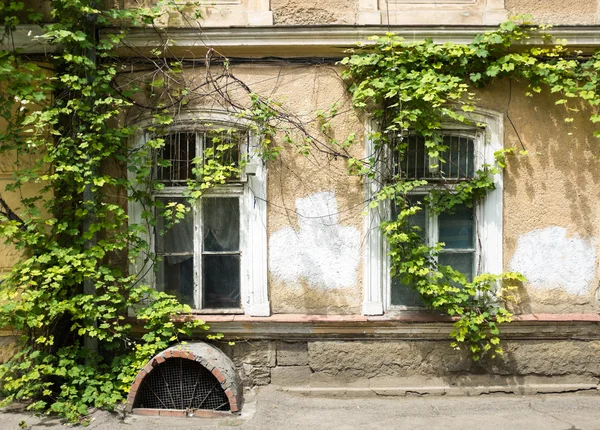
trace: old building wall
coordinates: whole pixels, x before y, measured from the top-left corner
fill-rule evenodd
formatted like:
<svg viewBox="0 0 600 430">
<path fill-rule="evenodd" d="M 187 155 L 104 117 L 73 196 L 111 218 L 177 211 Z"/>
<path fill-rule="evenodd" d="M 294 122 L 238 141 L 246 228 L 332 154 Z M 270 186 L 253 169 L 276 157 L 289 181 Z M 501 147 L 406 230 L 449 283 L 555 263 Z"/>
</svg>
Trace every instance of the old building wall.
<svg viewBox="0 0 600 430">
<path fill-rule="evenodd" d="M 347 158 L 351 155 L 361 159 L 364 155 L 364 121 L 351 108 L 351 102 L 344 82 L 339 78 L 340 68 L 332 65 L 291 64 L 267 65 L 235 64 L 231 64 L 231 73 L 252 91 L 281 104 L 282 111 L 287 112 L 289 122 L 284 119 L 278 121 L 279 132 L 273 145 L 281 148 L 280 156 L 267 163 L 267 182 L 268 278 L 271 309 L 273 313 L 342 314 L 360 314 L 363 288 L 362 284 L 364 239 L 363 224 L 363 213 L 366 207 L 364 186 L 359 178 L 349 176 Z M 185 109 L 198 112 L 196 116 L 201 120 L 202 112 L 229 111 L 232 125 L 237 121 L 236 111 L 229 103 L 248 107 L 250 98 L 247 91 L 231 81 L 226 85 L 221 81 L 222 89 L 226 91 L 229 101 L 215 95 L 209 86 L 206 92 L 210 95 L 193 97 Z M 331 121 L 331 131 L 328 138 L 321 132 L 316 111 L 326 111 L 334 106 L 342 113 Z M 185 72 L 188 86 L 204 88 L 205 70 L 189 70 Z M 349 148 L 337 148 L 339 156 L 331 153 L 328 139 L 335 138 L 341 143 L 353 133 L 357 143 Z M 291 123 L 302 124 L 314 139 L 314 144 L 307 144 L 304 136 Z M 150 99 L 148 94 L 140 92 L 137 97 L 138 102 L 145 103 Z M 291 130 L 293 143 L 285 142 L 284 129 Z M 136 121 L 136 112 L 131 111 L 129 121 Z M 212 70 L 217 75 L 221 71 L 216 65 Z"/>
<path fill-rule="evenodd" d="M 518 135 L 529 154 L 511 156 L 504 177 L 503 249 L 504 269 L 522 272 L 529 280 L 518 293 L 520 301 L 516 309 L 520 313 L 582 313 L 598 311 L 597 291 L 599 279 L 598 260 L 600 245 L 599 207 L 600 189 L 599 154 L 588 112 L 572 112 L 573 123 L 563 121 L 570 113 L 563 105 L 557 106 L 546 93 L 525 98 L 525 85 L 503 81 L 479 91 L 480 107 L 499 112 L 507 111 L 515 127 L 504 117 L 504 146 L 522 148 Z M 268 239 L 269 293 L 272 313 L 343 314 L 360 314 L 363 297 L 363 263 L 365 250 L 364 211 L 366 207 L 364 185 L 357 178 L 348 176 L 346 160 L 314 149 L 306 156 L 279 135 L 277 144 L 283 146 L 281 157 L 268 163 Z M 354 132 L 358 142 L 349 153 L 360 158 L 364 153 L 364 119 L 351 110 L 349 99 L 337 67 L 304 65 L 271 66 L 263 65 L 233 65 L 232 72 L 254 91 L 280 101 L 283 107 L 308 126 L 312 133 L 325 141 L 315 121 L 315 112 L 338 103 L 341 114 L 332 122 L 332 130 L 340 141 Z M 8 272 L 19 256 L 12 248 L 1 245 L 0 266 L 3 273 Z M 2 189 L 10 180 L 15 164 L 9 157 L 0 160 L 0 185 Z M 194 101 L 190 109 L 220 107 L 213 97 Z M 234 91 L 231 96 L 238 101 L 248 98 L 244 91 Z M 4 194 L 8 202 L 16 207 L 16 195 Z M 25 193 L 35 194 L 40 188 L 24 188 Z M 201 72 L 190 72 L 200 79 L 204 79 Z M 302 136 L 296 135 L 299 144 Z"/>
<path fill-rule="evenodd" d="M 529 155 L 512 155 L 504 175 L 503 252 L 504 271 L 521 271 L 529 280 L 518 292 L 519 302 L 515 309 L 519 313 L 574 313 L 595 312 L 599 309 L 596 294 L 599 280 L 598 257 L 600 246 L 600 227 L 596 221 L 600 215 L 600 173 L 598 163 L 600 154 L 587 111 L 571 112 L 563 105 L 557 106 L 547 92 L 531 97 L 524 96 L 527 90 L 522 83 L 502 81 L 479 91 L 480 107 L 498 112 L 508 111 L 511 120 L 504 118 L 504 146 L 522 149 L 520 138 Z M 359 313 L 362 296 L 362 263 L 365 251 L 363 230 L 364 190 L 356 179 L 347 176 L 344 162 L 315 152 L 308 158 L 287 147 L 279 159 L 269 164 L 269 288 L 273 313 L 319 313 L 336 314 Z M 287 68 L 272 95 L 302 117 L 309 118 L 314 111 L 346 97 L 343 84 L 331 69 L 311 68 Z M 352 131 L 363 134 L 363 122 L 353 113 L 339 117 L 333 128 L 341 137 Z M 270 72 L 262 67 L 260 79 L 240 68 L 235 73 L 260 92 L 261 84 L 253 85 L 256 80 L 269 81 Z M 365 147 L 360 143 L 354 151 L 360 153 Z M 563 121 L 570 116 L 574 118 L 572 123 Z"/>
<path fill-rule="evenodd" d="M 557 106 L 547 92 L 526 98 L 526 85 L 517 82 L 499 81 L 478 92 L 480 107 L 496 112 L 509 112 L 504 118 L 504 147 L 527 148 L 528 154 L 508 156 L 508 167 L 504 173 L 503 242 L 503 270 L 521 272 L 529 279 L 518 291 L 517 313 L 584 313 L 598 311 L 597 291 L 599 279 L 600 227 L 596 221 L 600 215 L 597 202 L 600 196 L 599 148 L 593 135 L 594 129 L 587 111 L 571 112 L 563 105 Z M 303 136 L 294 133 L 296 146 L 285 142 L 281 132 L 274 143 L 282 148 L 279 158 L 268 162 L 267 218 L 268 240 L 268 288 L 272 314 L 360 314 L 363 299 L 365 244 L 364 216 L 366 207 L 364 184 L 357 178 L 348 175 L 346 160 L 312 148 L 309 155 L 302 154 Z M 332 122 L 333 136 L 341 142 L 351 133 L 357 134 L 357 142 L 349 152 L 356 157 L 364 157 L 365 120 L 351 109 L 349 96 L 339 76 L 341 69 L 337 66 L 299 64 L 261 65 L 233 64 L 232 73 L 253 91 L 278 101 L 291 118 L 302 122 L 317 139 L 327 140 L 319 131 L 315 113 L 337 103 L 340 114 Z M 212 96 L 194 98 L 188 109 L 224 109 L 223 101 Z M 235 103 L 248 104 L 247 91 L 231 85 L 229 95 Z M 189 81 L 199 85 L 205 78 L 204 71 L 188 70 Z M 291 127 L 286 122 L 280 122 L 280 128 Z M 570 116 L 574 117 L 572 123 L 563 120 Z"/>
<path fill-rule="evenodd" d="M 357 24 L 359 0 L 272 0 L 271 5 L 275 25 L 311 25 L 334 24 Z"/>
<path fill-rule="evenodd" d="M 600 2 L 597 0 L 505 0 L 505 5 L 511 16 L 522 14 L 531 14 L 535 21 L 539 23 L 559 25 L 557 24 L 570 25 L 589 25 L 600 24 Z"/>
<path fill-rule="evenodd" d="M 474 395 L 494 393 L 528 394 L 585 390 L 595 390 L 600 380 L 600 369 L 595 358 L 600 350 L 600 342 L 569 340 L 513 340 L 506 342 L 504 355 L 495 359 L 488 358 L 480 362 L 473 362 L 465 351 L 452 350 L 446 340 L 409 341 L 396 339 L 378 340 L 338 340 L 323 338 L 305 340 L 273 340 L 249 341 L 231 346 L 224 344 L 218 345 L 235 363 L 245 386 L 251 386 L 272 384 L 306 394 L 324 394 L 349 397 L 360 396 L 423 394 L 436 395 Z"/>
<path fill-rule="evenodd" d="M 519 302 L 515 309 L 519 313 L 580 313 L 597 311 L 598 257 L 600 246 L 600 228 L 595 221 L 600 215 L 597 203 L 600 193 L 599 151 L 587 111 L 571 112 L 563 105 L 557 106 L 547 92 L 526 98 L 527 87 L 517 82 L 500 81 L 478 92 L 482 108 L 510 114 L 504 118 L 504 147 L 527 148 L 528 155 L 510 155 L 508 167 L 504 173 L 503 258 L 504 271 L 521 271 L 529 280 L 518 292 Z M 273 313 L 359 314 L 362 299 L 365 232 L 362 225 L 365 206 L 363 185 L 357 179 L 348 176 L 345 160 L 336 159 L 313 148 L 309 156 L 302 155 L 279 136 L 277 143 L 284 147 L 280 157 L 268 163 L 269 294 Z M 280 101 L 285 109 L 310 125 L 316 111 L 338 101 L 341 112 L 349 107 L 348 95 L 335 67 L 318 66 L 234 66 L 233 73 L 256 92 Z M 355 112 L 348 112 L 335 119 L 332 127 L 338 140 L 354 132 L 360 140 L 351 153 L 360 156 L 364 153 L 364 122 Z M 572 124 L 563 120 L 570 116 L 574 118 Z"/>
<path fill-rule="evenodd" d="M 550 312 L 554 313 L 595 312 L 599 309 L 596 295 L 599 279 L 598 258 L 600 251 L 600 226 L 596 221 L 600 215 L 600 166 L 598 162 L 600 151 L 597 140 L 593 135 L 595 127 L 589 120 L 590 113 L 583 105 L 572 106 L 581 110 L 577 112 L 570 111 L 563 105 L 553 104 L 559 98 L 549 95 L 547 91 L 527 98 L 525 85 L 514 82 L 501 82 L 479 93 L 481 106 L 500 111 L 509 111 L 504 121 L 505 135 L 505 148 L 515 147 L 519 150 L 526 149 L 529 154 L 509 157 L 508 166 L 504 174 L 503 257 L 504 269 L 522 272 L 529 279 L 524 288 L 520 289 L 518 311 L 524 313 Z M 574 122 L 565 122 L 565 118 L 572 118 Z"/>
<path fill-rule="evenodd" d="M 536 22 L 558 25 L 592 25 L 600 23 L 600 4 L 598 0 L 444 0 L 433 2 L 414 0 L 272 0 L 221 0 L 202 1 L 194 3 L 177 0 L 174 5 L 159 21 L 160 25 L 175 27 L 185 27 L 189 26 L 216 27 L 311 25 L 495 25 L 511 16 L 531 14 Z M 50 0 L 27 0 L 26 8 L 43 14 L 45 21 L 51 21 Z M 121 7 L 132 8 L 139 7 L 139 2 L 125 0 Z M 118 2 L 111 0 L 106 2 L 107 7 L 120 7 Z M 181 6 L 187 19 L 174 10 Z M 20 17 L 26 22 L 27 12 Z M 198 20 L 189 18 L 198 15 Z"/>
<path fill-rule="evenodd" d="M 0 158 L 0 195 L 11 209 L 18 213 L 21 208 L 20 201 L 21 196 L 14 192 L 6 192 L 4 187 L 13 182 L 12 176 L 17 168 L 25 168 L 32 165 L 31 160 L 27 160 L 22 158 L 17 158 L 14 154 L 4 153 Z M 0 236 L 0 283 L 10 272 L 12 268 L 20 259 L 22 254 L 12 245 L 5 243 L 4 238 Z M 4 362 L 10 358 L 16 350 L 16 344 L 17 338 L 10 328 L 0 329 L 0 363 Z M 21 188 L 23 198 L 30 198 L 36 196 L 42 187 L 41 185 L 26 184 Z"/>
<path fill-rule="evenodd" d="M 226 1 L 208 2 L 184 8 L 185 14 L 190 16 L 199 11 L 202 16 L 200 21 L 204 27 L 250 26 L 273 25 L 281 26 L 292 25 L 483 25 L 495 25 L 513 16 L 527 14 L 531 14 L 536 22 L 560 25 L 592 25 L 600 23 L 600 10 L 598 0 L 445 0 L 432 2 L 409 0 L 322 0 L 287 0 L 257 1 L 241 0 L 236 2 Z M 161 24 L 177 27 L 193 25 L 193 21 L 185 20 L 178 12 L 169 12 L 162 18 Z"/>
<path fill-rule="evenodd" d="M 14 153 L 7 152 L 0 155 L 0 194 L 10 208 L 17 214 L 23 209 L 20 203 L 22 198 L 29 198 L 37 196 L 44 185 L 40 183 L 38 184 L 28 183 L 23 185 L 19 192 L 6 191 L 6 186 L 14 182 L 13 176 L 16 170 L 20 169 L 33 167 L 34 162 L 33 158 L 26 156 L 17 157 Z M 21 253 L 15 247 L 5 243 L 4 238 L 0 237 L 0 278 L 9 273 L 13 266 L 19 260 Z"/>
</svg>

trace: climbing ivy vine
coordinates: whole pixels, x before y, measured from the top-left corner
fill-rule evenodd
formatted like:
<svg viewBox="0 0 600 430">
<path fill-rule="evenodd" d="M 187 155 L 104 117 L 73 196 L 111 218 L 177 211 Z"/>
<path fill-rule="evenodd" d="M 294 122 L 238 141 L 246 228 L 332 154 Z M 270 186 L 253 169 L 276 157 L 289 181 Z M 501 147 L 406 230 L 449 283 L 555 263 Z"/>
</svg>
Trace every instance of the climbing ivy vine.
<svg viewBox="0 0 600 430">
<path fill-rule="evenodd" d="M 137 372 L 155 354 L 192 333 L 193 329 L 209 329 L 202 321 L 180 315 L 190 315 L 191 309 L 170 296 L 141 283 L 141 273 L 127 273 L 128 261 L 147 260 L 142 271 L 152 270 L 155 257 L 144 236 L 155 225 L 152 192 L 161 185 L 151 179 L 155 151 L 164 146 L 164 129 L 173 121 L 160 99 L 148 112 L 152 117 L 148 130 L 155 136 L 138 149 L 128 145 L 137 130 L 123 125 L 122 114 L 133 105 L 131 98 L 141 88 L 117 83 L 120 66 L 110 53 L 126 34 L 123 30 L 99 38 L 98 28 L 125 22 L 129 25 L 149 25 L 164 12 L 164 5 L 133 10 L 101 9 L 92 0 L 54 0 L 51 4 L 52 24 L 46 26 L 43 39 L 55 52 L 38 61 L 10 48 L 19 20 L 37 22 L 41 16 L 27 14 L 23 2 L 11 1 L 0 3 L 4 24 L 4 45 L 10 47 L 0 52 L 0 156 L 15 159 L 16 167 L 12 182 L 0 195 L 0 235 L 23 255 L 0 287 L 0 325 L 15 330 L 19 337 L 18 352 L 0 368 L 0 378 L 4 404 L 14 401 L 31 401 L 30 410 L 55 412 L 73 421 L 83 418 L 90 407 L 111 409 L 123 400 Z M 125 204 L 128 196 L 146 207 L 142 224 L 130 223 Z M 185 205 L 170 204 L 159 209 L 173 223 L 184 217 Z M 202 172 L 204 183 L 222 183 L 226 178 L 220 168 Z M 169 63 L 169 74 L 178 67 Z M 213 151 L 227 151 L 218 145 Z"/>
<path fill-rule="evenodd" d="M 572 122 L 583 101 L 591 115 L 590 122 L 599 123 L 598 106 L 600 102 L 600 53 L 587 54 L 569 51 L 563 42 L 551 41 L 545 33 L 548 27 L 529 25 L 524 16 L 501 24 L 498 29 L 476 36 L 470 44 L 437 44 L 432 41 L 408 42 L 393 34 L 373 38 L 373 45 L 362 46 L 340 62 L 347 67 L 343 75 L 349 82 L 354 105 L 379 123 L 381 128 L 370 136 L 375 143 L 376 155 L 385 149 L 402 160 L 406 155 L 407 144 L 402 137 L 411 132 L 422 137 L 430 159 L 442 164 L 449 161 L 442 158 L 446 147 L 441 135 L 446 124 L 462 124 L 476 128 L 480 125 L 469 116 L 477 107 L 476 88 L 481 88 L 501 79 L 526 81 L 529 96 L 543 91 L 560 95 L 555 104 L 567 104 L 565 123 Z M 375 207 L 382 201 L 391 200 L 397 209 L 398 217 L 383 224 L 382 229 L 390 244 L 391 274 L 417 290 L 425 305 L 455 318 L 452 347 L 466 345 L 475 361 L 490 351 L 492 356 L 502 354 L 498 324 L 511 321 L 512 315 L 505 305 L 512 298 L 511 289 L 525 279 L 519 273 L 481 274 L 470 280 L 456 270 L 438 263 L 437 257 L 444 244 L 440 243 L 432 247 L 424 245 L 419 226 L 411 226 L 411 217 L 426 207 L 433 213 L 452 212 L 459 203 L 471 207 L 494 189 L 493 176 L 506 166 L 506 155 L 515 153 L 516 148 L 506 148 L 496 153 L 494 162 L 483 166 L 471 177 L 458 181 L 445 179 L 443 175 L 433 181 L 404 179 L 400 174 L 384 178 L 381 189 L 370 206 Z M 351 160 L 351 170 L 372 177 L 377 177 L 379 156 L 366 160 Z M 432 188 L 423 203 L 411 203 L 409 197 L 412 191 Z M 524 43 L 533 37 L 546 40 L 546 46 L 528 46 Z"/>
<path fill-rule="evenodd" d="M 191 334 L 193 329 L 209 329 L 203 322 L 185 316 L 192 310 L 172 297 L 141 284 L 142 273 L 128 273 L 128 262 L 141 258 L 147 262 L 142 271 L 151 270 L 156 259 L 145 238 L 154 226 L 156 209 L 174 224 L 185 216 L 186 206 L 178 203 L 157 208 L 151 194 L 162 186 L 151 178 L 156 154 L 165 144 L 164 136 L 175 120 L 171 112 L 185 108 L 201 85 L 191 85 L 184 72 L 186 63 L 157 48 L 142 63 L 150 72 L 111 56 L 130 26 L 151 26 L 168 5 L 133 10 L 103 9 L 91 0 L 52 0 L 52 24 L 46 26 L 43 40 L 57 50 L 40 61 L 9 47 L 20 21 L 37 22 L 40 14 L 28 13 L 22 1 L 10 0 L 0 3 L 6 49 L 0 51 L 0 156 L 16 159 L 14 179 L 0 194 L 0 235 L 23 255 L 0 286 L 0 326 L 13 328 L 20 336 L 18 353 L 0 368 L 4 403 L 19 400 L 31 401 L 30 409 L 56 412 L 72 420 L 84 419 L 89 407 L 112 408 L 123 399 L 137 371 L 157 352 Z M 504 77 L 527 80 L 531 93 L 546 90 L 564 95 L 557 103 L 584 100 L 594 111 L 600 102 L 598 87 L 599 54 L 584 57 L 559 46 L 510 49 L 518 42 L 541 33 L 544 29 L 507 22 L 497 30 L 476 37 L 470 45 L 409 43 L 393 35 L 377 38 L 373 46 L 363 47 L 342 61 L 356 109 L 363 110 L 383 125 L 372 137 L 380 151 L 389 148 L 401 154 L 406 149 L 401 140 L 390 139 L 390 134 L 416 133 L 425 139 L 430 156 L 439 158 L 445 148 L 439 131 L 447 120 L 467 124 L 477 101 L 471 89 Z M 400 214 L 382 227 L 389 241 L 393 274 L 418 290 L 426 305 L 456 317 L 455 345 L 467 344 L 476 360 L 489 350 L 500 353 L 497 325 L 512 318 L 502 303 L 510 281 L 522 281 L 520 274 L 480 275 L 469 282 L 460 272 L 438 264 L 435 257 L 443 245 L 426 247 L 408 220 L 423 207 L 410 205 L 407 195 L 426 182 L 389 177 L 373 203 L 392 199 Z M 354 134 L 341 141 L 332 140 L 329 120 L 340 112 L 316 112 L 316 120 L 321 136 L 281 104 L 255 93 L 235 76 L 223 58 L 220 76 L 214 76 L 206 63 L 206 84 L 238 114 L 248 119 L 261 140 L 264 160 L 277 159 L 284 143 L 293 145 L 304 155 L 316 151 L 348 160 L 351 173 L 374 177 L 378 169 L 376 161 L 352 158 L 347 149 L 355 143 Z M 474 177 L 431 194 L 426 203 L 436 212 L 452 210 L 457 203 L 473 204 L 493 188 L 492 176 L 503 166 L 508 149 L 498 154 L 496 165 L 484 166 Z M 214 145 L 209 162 L 194 160 L 199 179 L 190 181 L 189 200 L 198 199 L 206 189 L 236 175 L 240 166 L 224 164 L 214 151 L 226 153 L 228 145 Z M 140 110 L 152 119 L 146 130 L 153 136 L 135 149 L 129 145 L 137 130 L 123 124 L 124 111 Z M 145 208 L 140 225 L 130 222 L 123 199 L 135 200 Z M 227 97 L 229 86 L 247 92 L 246 105 Z M 99 27 L 124 27 L 99 37 Z M 590 121 L 600 121 L 596 112 Z M 97 351 L 89 345 L 98 342 Z"/>
</svg>

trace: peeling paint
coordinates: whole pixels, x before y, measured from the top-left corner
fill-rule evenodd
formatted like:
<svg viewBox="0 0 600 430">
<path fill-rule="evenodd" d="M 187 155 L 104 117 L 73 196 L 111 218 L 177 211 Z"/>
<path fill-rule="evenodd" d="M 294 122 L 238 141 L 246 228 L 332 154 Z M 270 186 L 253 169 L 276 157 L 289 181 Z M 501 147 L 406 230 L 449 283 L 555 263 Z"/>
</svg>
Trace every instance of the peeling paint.
<svg viewBox="0 0 600 430">
<path fill-rule="evenodd" d="M 269 249 L 269 271 L 284 282 L 296 282 L 302 278 L 315 287 L 325 289 L 347 288 L 355 285 L 360 257 L 360 231 L 354 227 L 344 227 L 339 224 L 337 203 L 334 192 L 321 192 L 296 200 L 296 209 L 299 227 L 298 231 L 286 226 L 271 235 Z"/>
<path fill-rule="evenodd" d="M 533 231 L 522 236 L 518 240 L 516 250 L 510 264 L 510 270 L 521 272 L 528 280 L 531 287 L 548 290 L 556 288 L 560 288 L 573 295 L 583 295 L 587 294 L 594 279 L 596 263 L 596 251 L 592 240 L 581 239 L 578 235 L 567 237 L 567 232 L 565 228 L 555 226 Z"/>
</svg>

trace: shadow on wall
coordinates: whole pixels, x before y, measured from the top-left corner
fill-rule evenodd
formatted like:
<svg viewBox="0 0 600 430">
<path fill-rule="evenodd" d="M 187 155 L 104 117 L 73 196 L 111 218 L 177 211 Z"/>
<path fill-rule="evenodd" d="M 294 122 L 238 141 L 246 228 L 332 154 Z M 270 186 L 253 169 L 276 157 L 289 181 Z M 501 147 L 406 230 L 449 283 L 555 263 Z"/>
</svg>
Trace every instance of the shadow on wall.
<svg viewBox="0 0 600 430">
<path fill-rule="evenodd" d="M 509 121 L 505 121 L 505 147 L 515 146 L 521 150 L 520 138 L 529 155 L 510 157 L 504 177 L 504 227 L 505 269 L 522 272 L 528 279 L 527 288 L 520 291 L 523 301 L 520 306 L 526 312 L 588 312 L 596 310 L 594 293 L 597 282 L 597 239 L 600 235 L 596 219 L 600 216 L 598 202 L 600 198 L 600 146 L 593 135 L 595 129 L 582 105 L 576 106 L 581 112 L 570 111 L 563 105 L 554 105 L 555 97 L 549 97 L 547 92 L 531 97 L 525 97 L 523 87 L 514 88 L 509 112 L 516 129 L 516 133 Z M 564 122 L 572 116 L 573 122 Z"/>
</svg>

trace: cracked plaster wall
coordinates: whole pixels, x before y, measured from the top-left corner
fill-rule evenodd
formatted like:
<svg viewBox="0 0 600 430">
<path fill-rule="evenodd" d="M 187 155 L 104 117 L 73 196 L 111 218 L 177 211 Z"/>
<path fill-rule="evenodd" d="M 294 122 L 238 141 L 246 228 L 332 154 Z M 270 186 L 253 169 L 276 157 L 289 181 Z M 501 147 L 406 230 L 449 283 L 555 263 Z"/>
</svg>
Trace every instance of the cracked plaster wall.
<svg viewBox="0 0 600 430">
<path fill-rule="evenodd" d="M 510 263 L 510 270 L 519 272 L 526 276 L 531 288 L 547 290 L 560 289 L 568 294 L 576 296 L 585 296 L 594 278 L 597 257 L 593 238 L 587 239 L 580 238 L 577 234 L 570 237 L 567 236 L 567 229 L 560 227 L 548 227 L 543 229 L 535 230 L 519 237 L 514 254 Z"/>
<path fill-rule="evenodd" d="M 269 250 L 269 271 L 281 281 L 291 283 L 303 279 L 313 287 L 325 290 L 332 290 L 352 287 L 356 283 L 358 266 L 360 259 L 360 231 L 354 227 L 344 227 L 339 224 L 339 216 L 335 193 L 330 192 L 320 192 L 296 200 L 295 208 L 299 226 L 298 231 L 287 226 L 271 234 Z"/>
</svg>

